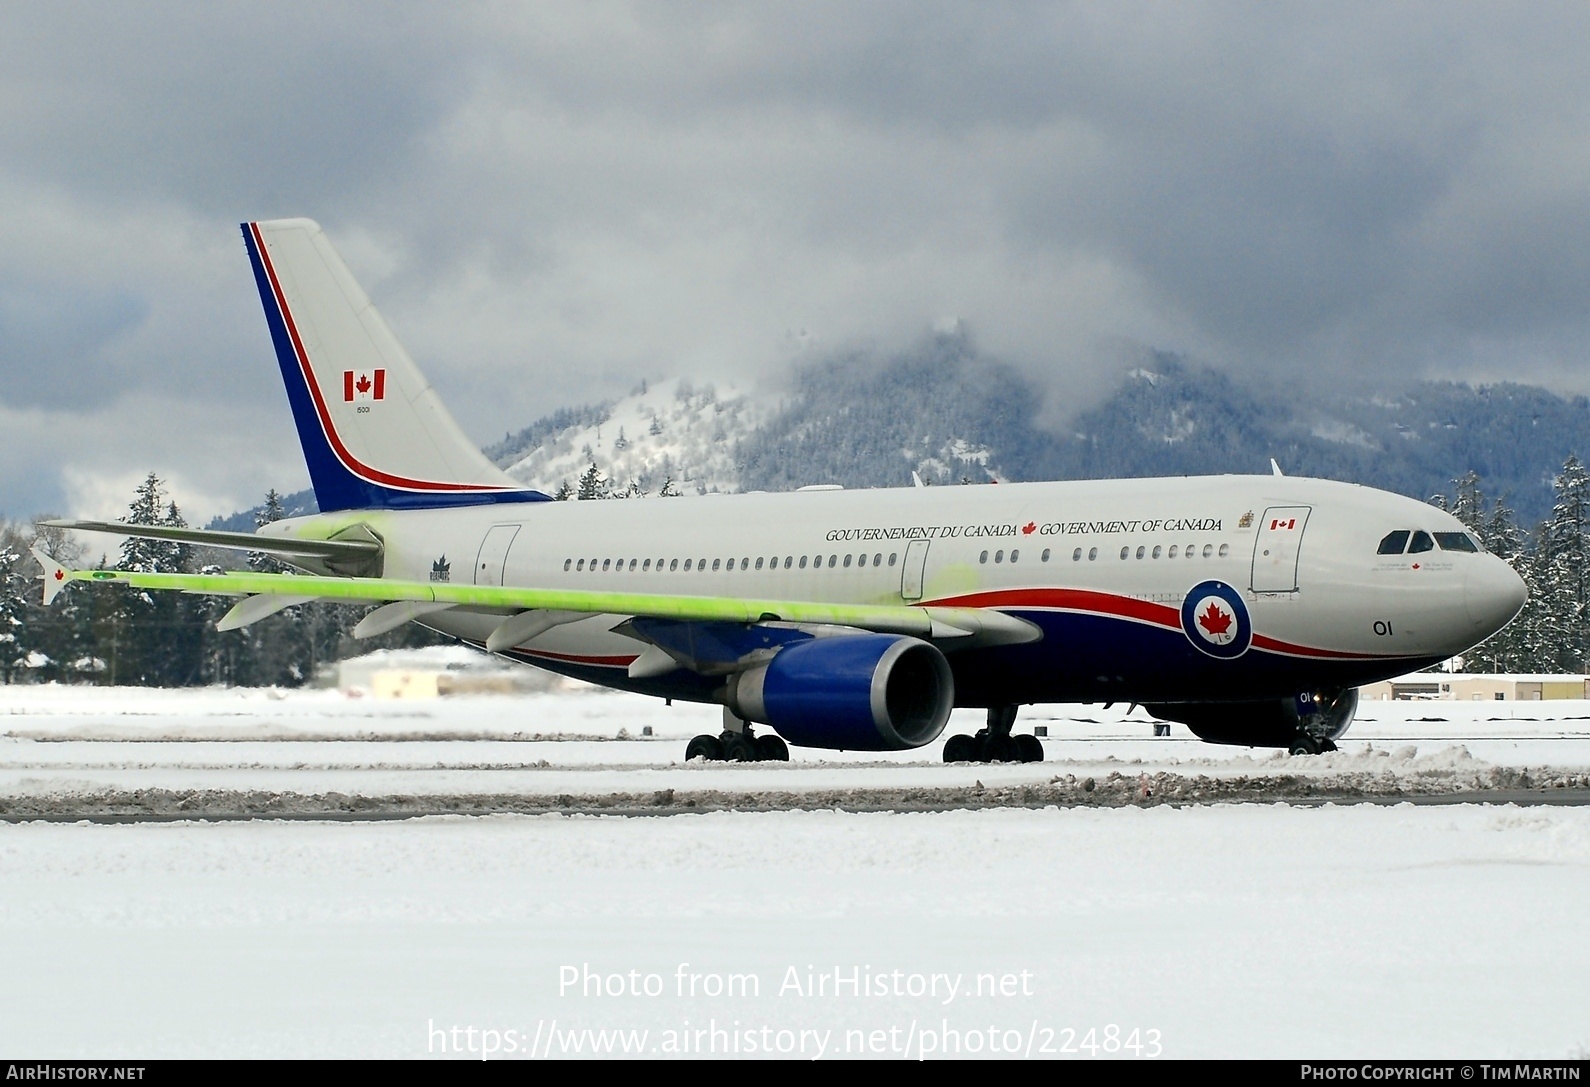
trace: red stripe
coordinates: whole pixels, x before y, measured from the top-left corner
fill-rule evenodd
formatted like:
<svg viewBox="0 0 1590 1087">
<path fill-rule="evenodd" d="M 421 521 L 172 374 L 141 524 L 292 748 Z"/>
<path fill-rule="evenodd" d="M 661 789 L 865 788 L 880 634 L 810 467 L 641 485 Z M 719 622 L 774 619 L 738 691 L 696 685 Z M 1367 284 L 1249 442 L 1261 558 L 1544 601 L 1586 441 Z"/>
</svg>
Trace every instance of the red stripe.
<svg viewBox="0 0 1590 1087">
<path fill-rule="evenodd" d="M 1096 591 L 1069 589 L 1016 589 L 984 592 L 926 602 L 927 606 L 1000 608 L 1005 609 L 1040 608 L 1109 616 L 1148 623 L 1181 632 L 1180 611 L 1174 607 Z M 1409 656 L 1404 654 L 1373 654 L 1346 652 L 1301 645 L 1254 632 L 1252 647 L 1276 653 L 1325 659 L 1354 660 L 1395 660 Z"/>
<path fill-rule="evenodd" d="M 453 483 L 412 479 L 390 474 L 363 464 L 346 449 L 337 433 L 313 372 L 268 253 L 258 223 L 250 223 L 249 226 L 271 285 L 273 294 L 295 350 L 295 355 L 314 402 L 325 436 L 344 467 L 370 482 L 401 489 L 456 492 L 502 491 L 509 488 L 497 485 Z M 345 384 L 349 379 L 345 374 Z"/>
<path fill-rule="evenodd" d="M 928 602 L 928 606 L 1010 608 L 1031 607 L 1102 614 L 1154 624 L 1180 631 L 1179 608 L 1101 592 L 1073 589 L 1018 589 L 983 592 Z"/>
<path fill-rule="evenodd" d="M 344 371 L 343 380 L 345 402 L 352 402 L 354 399 L 354 375 L 352 370 Z"/>
<path fill-rule="evenodd" d="M 374 372 L 374 382 L 373 399 L 378 401 L 384 398 L 385 368 L 377 368 Z"/>
</svg>

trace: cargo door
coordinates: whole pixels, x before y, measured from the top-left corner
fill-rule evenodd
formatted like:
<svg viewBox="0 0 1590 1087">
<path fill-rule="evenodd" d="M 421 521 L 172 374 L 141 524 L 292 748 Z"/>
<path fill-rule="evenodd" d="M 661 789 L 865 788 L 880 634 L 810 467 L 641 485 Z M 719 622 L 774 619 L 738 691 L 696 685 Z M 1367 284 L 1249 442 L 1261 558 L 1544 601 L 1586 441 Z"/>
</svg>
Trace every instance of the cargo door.
<svg viewBox="0 0 1590 1087">
<path fill-rule="evenodd" d="M 521 525 L 496 525 L 489 529 L 484 539 L 476 561 L 473 580 L 475 584 L 500 586 L 504 584 L 504 574 L 506 559 L 513 542 L 520 529 Z"/>
<path fill-rule="evenodd" d="M 1312 508 L 1305 506 L 1282 506 L 1266 508 L 1255 541 L 1251 573 L 1251 589 L 1257 593 L 1288 593 L 1298 591 L 1297 573 L 1302 537 Z"/>
<path fill-rule="evenodd" d="M 908 544 L 905 554 L 902 571 L 901 594 L 904 601 L 920 600 L 923 594 L 925 577 L 925 565 L 931 541 L 915 540 Z"/>
</svg>

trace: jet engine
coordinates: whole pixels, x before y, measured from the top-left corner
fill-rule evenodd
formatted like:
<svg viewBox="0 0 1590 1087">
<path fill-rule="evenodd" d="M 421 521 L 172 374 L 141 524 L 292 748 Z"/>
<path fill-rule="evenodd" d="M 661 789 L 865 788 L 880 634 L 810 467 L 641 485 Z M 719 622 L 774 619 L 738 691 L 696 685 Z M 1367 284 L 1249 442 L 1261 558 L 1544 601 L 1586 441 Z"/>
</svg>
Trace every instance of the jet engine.
<svg viewBox="0 0 1590 1087">
<path fill-rule="evenodd" d="M 1356 688 L 1337 692 L 1309 692 L 1294 698 L 1246 702 L 1147 704 L 1143 708 L 1156 717 L 1185 724 L 1199 738 L 1210 743 L 1295 749 L 1301 741 L 1305 749 L 1312 740 L 1316 750 L 1331 750 L 1334 741 L 1346 732 L 1355 714 L 1359 696 Z"/>
<path fill-rule="evenodd" d="M 954 698 L 953 676 L 944 655 L 931 644 L 914 638 L 877 633 L 815 638 L 784 647 L 766 663 L 730 678 L 725 697 L 731 712 L 746 720 L 769 724 L 790 743 L 803 746 L 845 750 L 899 750 L 919 747 L 937 739 L 948 721 Z"/>
</svg>

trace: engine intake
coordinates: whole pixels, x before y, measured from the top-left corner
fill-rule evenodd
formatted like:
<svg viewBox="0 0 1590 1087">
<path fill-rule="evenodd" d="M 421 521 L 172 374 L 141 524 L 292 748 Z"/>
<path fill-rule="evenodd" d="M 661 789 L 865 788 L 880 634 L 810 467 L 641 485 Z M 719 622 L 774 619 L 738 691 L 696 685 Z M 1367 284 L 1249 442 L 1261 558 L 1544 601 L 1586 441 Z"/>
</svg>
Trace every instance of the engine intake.
<svg viewBox="0 0 1590 1087">
<path fill-rule="evenodd" d="M 726 693 L 727 706 L 742 719 L 770 724 L 784 739 L 796 745 L 841 750 L 899 750 L 920 747 L 937 739 L 947 723 L 954 699 L 953 675 L 943 654 L 929 643 L 911 637 L 879 634 L 815 638 L 785 647 L 763 665 L 731 677 Z"/>
</svg>

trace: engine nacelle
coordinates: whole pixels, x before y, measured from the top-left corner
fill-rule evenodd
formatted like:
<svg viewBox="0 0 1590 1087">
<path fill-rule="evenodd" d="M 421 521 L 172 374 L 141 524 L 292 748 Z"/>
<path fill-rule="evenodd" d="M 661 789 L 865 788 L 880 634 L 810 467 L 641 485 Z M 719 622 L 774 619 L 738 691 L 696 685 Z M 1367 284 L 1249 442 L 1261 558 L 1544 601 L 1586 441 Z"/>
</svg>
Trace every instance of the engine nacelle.
<svg viewBox="0 0 1590 1087">
<path fill-rule="evenodd" d="M 1151 704 L 1143 708 L 1156 717 L 1185 724 L 1198 738 L 1211 743 L 1263 747 L 1290 747 L 1301 731 L 1317 741 L 1335 740 L 1346 732 L 1356 712 L 1358 693 L 1355 688 L 1340 692 L 1314 692 L 1300 697 L 1252 702 Z"/>
<path fill-rule="evenodd" d="M 729 709 L 743 719 L 769 724 L 790 743 L 802 746 L 844 750 L 898 750 L 920 747 L 938 738 L 948 721 L 954 698 L 953 676 L 944 655 L 930 643 L 904 636 L 869 634 L 814 638 L 785 647 L 763 665 L 731 677 L 726 693 Z"/>
</svg>

